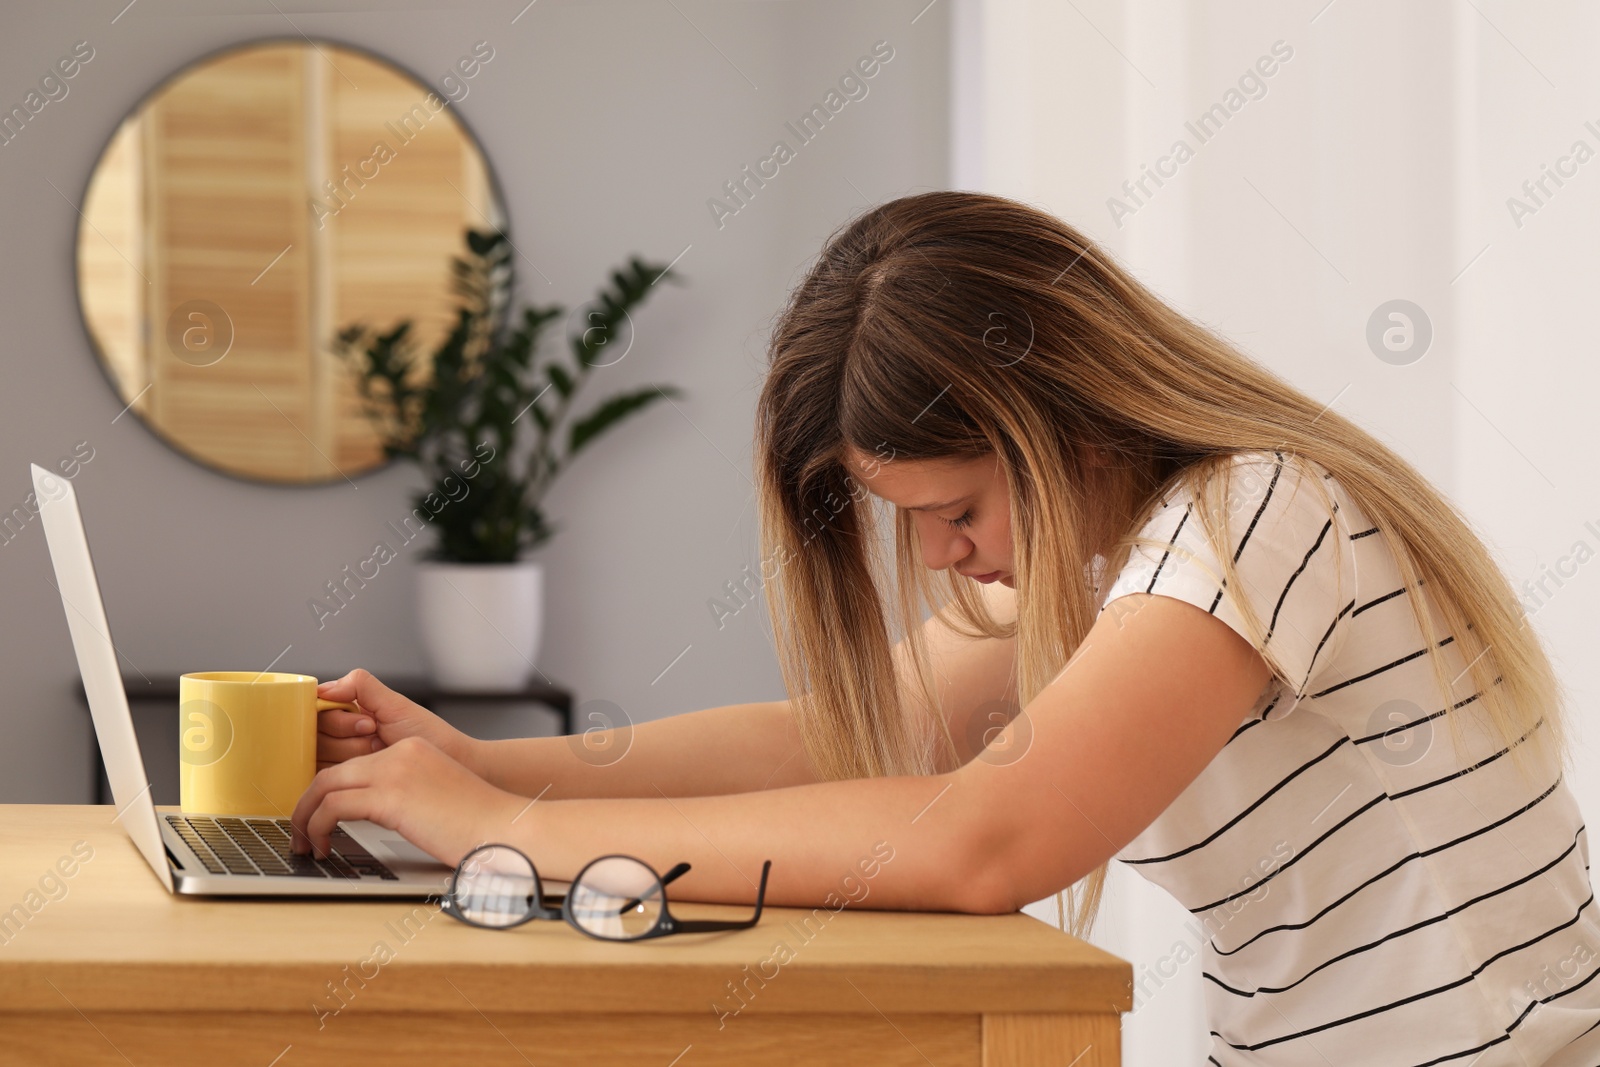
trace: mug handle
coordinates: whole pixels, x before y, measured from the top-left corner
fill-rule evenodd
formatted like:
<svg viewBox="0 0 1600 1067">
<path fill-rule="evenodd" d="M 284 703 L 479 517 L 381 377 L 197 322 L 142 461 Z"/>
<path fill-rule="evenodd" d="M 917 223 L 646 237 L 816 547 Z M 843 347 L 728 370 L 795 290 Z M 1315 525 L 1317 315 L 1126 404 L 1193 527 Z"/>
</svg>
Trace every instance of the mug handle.
<svg viewBox="0 0 1600 1067">
<path fill-rule="evenodd" d="M 316 708 L 317 712 L 334 709 L 340 709 L 360 713 L 365 713 L 355 702 L 338 702 L 316 698 Z"/>
</svg>

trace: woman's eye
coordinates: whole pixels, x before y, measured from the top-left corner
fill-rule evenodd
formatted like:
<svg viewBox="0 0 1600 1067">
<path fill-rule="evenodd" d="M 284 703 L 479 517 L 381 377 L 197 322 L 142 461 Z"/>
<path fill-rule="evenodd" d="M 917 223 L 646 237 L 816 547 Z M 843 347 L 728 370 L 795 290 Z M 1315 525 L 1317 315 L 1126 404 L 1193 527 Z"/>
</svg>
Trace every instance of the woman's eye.
<svg viewBox="0 0 1600 1067">
<path fill-rule="evenodd" d="M 970 509 L 954 519 L 942 519 L 946 524 L 953 528 L 962 528 L 970 524 L 972 520 L 972 515 Z"/>
</svg>

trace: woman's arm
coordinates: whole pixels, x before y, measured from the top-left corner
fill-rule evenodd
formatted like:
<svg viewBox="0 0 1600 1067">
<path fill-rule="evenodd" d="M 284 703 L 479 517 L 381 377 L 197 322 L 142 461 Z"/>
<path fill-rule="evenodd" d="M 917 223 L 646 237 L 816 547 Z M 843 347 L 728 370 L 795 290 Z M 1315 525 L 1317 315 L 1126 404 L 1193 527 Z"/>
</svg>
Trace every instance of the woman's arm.
<svg viewBox="0 0 1600 1067">
<path fill-rule="evenodd" d="M 511 792 L 548 799 L 717 795 L 751 792 L 817 782 L 817 776 L 803 746 L 789 700 L 718 707 L 566 738 L 537 738 L 475 743 L 462 762 L 496 786 Z M 1007 701 L 1015 702 L 1014 640 L 972 639 L 954 633 L 937 617 L 930 617 L 922 626 L 942 704 L 958 749 L 953 755 L 941 749 L 941 770 L 955 769 L 983 745 L 981 737 L 997 727 L 987 716 Z M 920 702 L 910 681 L 905 640 L 893 651 L 901 669 L 899 684 L 909 713 L 934 730 L 930 710 Z M 992 611 L 1001 622 L 1015 619 L 1014 593 L 1003 586 L 984 587 Z"/>
<path fill-rule="evenodd" d="M 411 736 L 424 739 L 499 789 L 549 800 L 588 797 L 706 796 L 759 791 L 815 782 L 818 778 L 804 749 L 788 700 L 723 706 L 571 736 L 490 741 L 473 739 L 359 669 L 321 686 L 318 694 L 331 700 L 358 701 L 369 715 L 330 710 L 319 714 L 319 767 L 365 755 Z M 993 718 L 998 708 L 1015 706 L 1014 641 L 958 636 L 935 615 L 922 626 L 942 707 L 958 750 L 939 746 L 939 770 L 951 770 L 966 761 L 1003 722 Z M 907 711 L 931 732 L 939 729 L 911 683 L 905 640 L 894 649 Z M 992 612 L 1003 622 L 1015 618 L 1014 593 L 998 584 L 984 588 Z"/>
<path fill-rule="evenodd" d="M 566 736 L 476 742 L 465 764 L 492 784 L 515 794 L 551 800 L 584 797 L 676 797 L 750 792 L 815 781 L 815 775 L 792 719 L 788 700 L 714 707 L 643 723 Z"/>
<path fill-rule="evenodd" d="M 623 725 L 578 735 L 493 741 L 474 739 L 387 686 L 365 669 L 319 685 L 318 695 L 334 701 L 358 701 L 363 713 L 332 709 L 319 713 L 318 769 L 372 754 L 410 738 L 425 741 L 500 789 L 530 797 L 548 798 L 707 795 L 758 790 L 816 780 L 785 701 L 722 706 L 636 725 Z"/>
<path fill-rule="evenodd" d="M 804 784 L 740 795 L 535 801 L 490 786 L 425 742 L 414 739 L 320 772 L 294 812 L 294 822 L 319 850 L 338 820 L 371 818 L 450 864 L 484 841 L 504 841 L 527 851 L 549 879 L 570 879 L 586 861 L 609 851 L 636 855 L 661 871 L 685 860 L 694 868 L 673 885 L 676 898 L 749 903 L 764 859 L 773 861 L 768 897 L 773 904 L 815 906 L 840 895 L 842 886 L 861 884 L 868 863 L 877 857 L 869 890 L 872 908 L 1007 912 L 1075 881 L 1114 854 L 1162 811 L 1221 749 L 1270 677 L 1261 655 L 1221 620 L 1174 598 L 1136 594 L 1130 609 L 1104 613 L 1067 667 L 1005 730 L 1006 761 L 977 759 L 946 773 Z"/>
</svg>

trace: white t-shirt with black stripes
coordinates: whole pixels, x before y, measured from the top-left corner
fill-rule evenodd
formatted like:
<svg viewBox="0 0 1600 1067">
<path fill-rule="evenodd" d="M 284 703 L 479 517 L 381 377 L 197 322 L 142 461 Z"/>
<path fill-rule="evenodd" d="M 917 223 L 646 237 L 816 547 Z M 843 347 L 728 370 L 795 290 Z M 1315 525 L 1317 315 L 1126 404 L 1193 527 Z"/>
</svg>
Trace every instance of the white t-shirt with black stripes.
<svg viewBox="0 0 1600 1067">
<path fill-rule="evenodd" d="M 1181 599 L 1215 615 L 1249 639 L 1234 598 L 1243 595 L 1270 632 L 1265 641 L 1294 685 L 1275 679 L 1223 749 L 1163 813 L 1115 857 L 1172 894 L 1194 917 L 1187 927 L 1203 969 L 1211 1063 L 1221 1065 L 1540 1067 L 1564 1048 L 1577 1064 L 1578 1040 L 1600 1042 L 1600 933 L 1581 812 L 1557 769 L 1541 770 L 1532 785 L 1520 777 L 1473 695 L 1466 664 L 1433 609 L 1457 692 L 1448 698 L 1437 683 L 1389 546 L 1324 467 L 1280 452 L 1237 455 L 1226 521 L 1240 579 L 1238 588 L 1220 589 L 1220 569 L 1184 488 L 1171 489 L 1140 532 L 1171 547 L 1136 548 L 1104 596 L 1102 612 L 1127 593 L 1150 592 Z M 1448 703 L 1462 719 L 1468 751 L 1458 754 L 1442 714 Z M 1335 503 L 1330 512 L 1309 481 L 1319 476 Z"/>
</svg>

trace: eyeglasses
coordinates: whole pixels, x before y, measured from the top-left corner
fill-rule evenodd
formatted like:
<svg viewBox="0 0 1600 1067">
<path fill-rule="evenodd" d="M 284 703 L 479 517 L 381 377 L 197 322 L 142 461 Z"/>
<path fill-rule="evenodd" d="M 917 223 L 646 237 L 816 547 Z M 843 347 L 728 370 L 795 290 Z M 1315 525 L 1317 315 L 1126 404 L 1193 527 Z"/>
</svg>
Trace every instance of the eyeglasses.
<svg viewBox="0 0 1600 1067">
<path fill-rule="evenodd" d="M 688 863 L 679 863 L 663 876 L 641 860 L 625 855 L 604 855 L 589 862 L 578 873 L 558 907 L 546 897 L 533 862 L 519 850 L 506 844 L 486 844 L 465 855 L 453 874 L 440 909 L 469 925 L 502 930 L 537 919 L 563 920 L 586 935 L 606 941 L 635 941 L 675 934 L 741 929 L 754 926 L 760 919 L 771 861 L 764 862 L 753 917 L 735 921 L 675 919 L 666 906 L 665 886 L 692 869 Z"/>
</svg>

